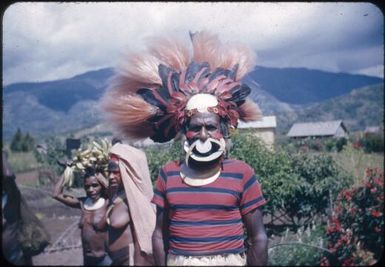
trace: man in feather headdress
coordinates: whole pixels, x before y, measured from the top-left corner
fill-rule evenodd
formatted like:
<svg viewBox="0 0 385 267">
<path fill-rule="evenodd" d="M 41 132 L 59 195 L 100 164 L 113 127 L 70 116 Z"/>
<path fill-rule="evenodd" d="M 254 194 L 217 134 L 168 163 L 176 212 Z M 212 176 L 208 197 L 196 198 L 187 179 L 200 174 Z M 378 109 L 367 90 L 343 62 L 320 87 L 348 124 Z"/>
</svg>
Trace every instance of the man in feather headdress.
<svg viewBox="0 0 385 267">
<path fill-rule="evenodd" d="M 260 119 L 261 113 L 257 105 L 247 98 L 251 89 L 239 81 L 254 65 L 254 55 L 247 47 L 221 44 L 217 37 L 206 32 L 200 32 L 195 34 L 190 34 L 193 50 L 191 56 L 187 46 L 178 41 L 167 39 L 159 39 L 144 53 L 131 55 L 122 68 L 104 99 L 104 107 L 110 119 L 124 135 L 134 139 L 150 137 L 154 142 L 168 142 L 181 133 L 184 139 L 185 160 L 168 162 L 160 171 L 155 186 L 153 202 L 157 207 L 156 227 L 152 237 L 154 255 L 157 265 L 267 265 L 267 238 L 264 227 L 260 207 L 266 202 L 262 194 L 261 187 L 252 168 L 244 162 L 226 157 L 230 129 L 237 127 L 238 120 L 249 121 Z M 244 236 L 245 229 L 247 234 L 246 242 Z"/>
</svg>

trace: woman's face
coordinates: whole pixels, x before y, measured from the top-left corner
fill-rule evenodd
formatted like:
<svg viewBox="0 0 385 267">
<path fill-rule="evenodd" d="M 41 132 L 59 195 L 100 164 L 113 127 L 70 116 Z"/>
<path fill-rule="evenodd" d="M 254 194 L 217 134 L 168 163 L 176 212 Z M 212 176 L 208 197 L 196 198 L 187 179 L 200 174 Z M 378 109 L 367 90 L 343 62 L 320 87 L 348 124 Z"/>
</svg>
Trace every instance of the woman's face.
<svg viewBox="0 0 385 267">
<path fill-rule="evenodd" d="M 102 187 L 95 176 L 90 176 L 86 178 L 85 179 L 84 184 L 84 188 L 88 197 L 89 197 L 93 200 L 96 200 L 100 198 L 102 191 Z"/>
<path fill-rule="evenodd" d="M 109 172 L 109 186 L 111 187 L 115 187 L 120 188 L 122 186 L 122 182 L 120 170 L 112 170 L 110 171 Z"/>
<path fill-rule="evenodd" d="M 114 160 L 110 160 L 108 166 L 108 173 L 109 187 L 112 188 L 121 188 L 122 186 L 122 180 L 118 161 Z"/>
</svg>

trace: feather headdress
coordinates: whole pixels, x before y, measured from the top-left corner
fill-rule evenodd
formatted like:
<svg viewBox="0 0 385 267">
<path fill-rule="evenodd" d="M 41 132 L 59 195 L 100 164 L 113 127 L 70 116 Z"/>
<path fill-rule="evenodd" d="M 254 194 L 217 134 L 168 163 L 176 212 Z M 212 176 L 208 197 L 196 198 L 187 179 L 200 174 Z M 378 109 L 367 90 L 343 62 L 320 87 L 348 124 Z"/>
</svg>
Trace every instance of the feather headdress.
<svg viewBox="0 0 385 267">
<path fill-rule="evenodd" d="M 155 39 L 144 53 L 130 55 L 113 78 L 111 85 L 102 101 L 103 108 L 107 111 L 107 117 L 118 129 L 123 134 L 132 139 L 143 139 L 149 137 L 156 142 L 166 142 L 174 138 L 188 118 L 192 116 L 196 110 L 187 110 L 186 106 L 191 97 L 197 94 L 209 94 L 215 96 L 217 100 L 217 105 L 213 107 L 208 107 L 208 111 L 216 113 L 232 127 L 236 127 L 239 119 L 245 121 L 261 119 L 261 112 L 256 104 L 247 98 L 251 90 L 248 86 L 240 82 L 241 78 L 254 66 L 254 55 L 249 48 L 239 45 L 226 45 L 221 43 L 216 36 L 207 32 L 198 32 L 190 35 L 192 44 L 192 53 L 188 46 L 179 41 L 165 38 Z"/>
</svg>

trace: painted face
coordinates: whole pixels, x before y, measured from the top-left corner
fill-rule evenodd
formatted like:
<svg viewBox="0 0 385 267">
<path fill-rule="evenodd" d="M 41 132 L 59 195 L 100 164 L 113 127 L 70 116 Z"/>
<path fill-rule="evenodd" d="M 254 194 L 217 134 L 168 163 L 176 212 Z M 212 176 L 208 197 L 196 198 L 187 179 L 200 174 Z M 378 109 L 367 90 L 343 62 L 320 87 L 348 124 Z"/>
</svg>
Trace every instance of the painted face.
<svg viewBox="0 0 385 267">
<path fill-rule="evenodd" d="M 93 200 L 96 200 L 100 198 L 102 191 L 102 187 L 95 176 L 90 176 L 86 178 L 85 179 L 84 184 L 84 188 L 88 197 L 89 197 Z"/>
<path fill-rule="evenodd" d="M 109 186 L 112 187 L 121 187 L 122 183 L 121 175 L 118 163 L 115 161 L 110 159 L 108 167 L 108 172 Z"/>
<path fill-rule="evenodd" d="M 190 145 L 198 139 L 204 142 L 209 138 L 213 138 L 218 140 L 223 137 L 220 130 L 220 119 L 218 115 L 211 113 L 206 112 L 204 113 L 199 113 L 199 112 L 192 116 L 186 133 L 186 137 Z"/>
<path fill-rule="evenodd" d="M 218 115 L 211 113 L 206 112 L 202 113 L 199 112 L 192 116 L 186 133 L 186 141 L 184 147 L 185 152 L 186 150 L 186 164 L 191 156 L 191 158 L 196 161 L 207 162 L 214 160 L 218 158 L 224 153 L 225 147 L 225 142 L 222 134 L 220 128 L 220 119 Z"/>
</svg>

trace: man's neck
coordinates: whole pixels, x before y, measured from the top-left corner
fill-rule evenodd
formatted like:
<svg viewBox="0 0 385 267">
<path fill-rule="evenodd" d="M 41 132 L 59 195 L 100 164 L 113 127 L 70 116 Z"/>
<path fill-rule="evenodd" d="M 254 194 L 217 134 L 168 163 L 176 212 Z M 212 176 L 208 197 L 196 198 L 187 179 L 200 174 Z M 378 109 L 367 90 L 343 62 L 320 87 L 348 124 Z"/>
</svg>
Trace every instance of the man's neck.
<svg viewBox="0 0 385 267">
<path fill-rule="evenodd" d="M 219 158 L 211 162 L 200 162 L 189 159 L 188 167 L 184 162 L 181 166 L 181 171 L 187 176 L 191 178 L 207 178 L 212 176 L 216 173 L 218 172 L 221 167 L 222 161 L 222 157 Z"/>
</svg>

